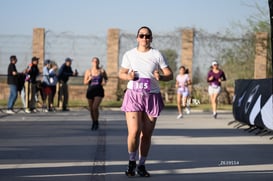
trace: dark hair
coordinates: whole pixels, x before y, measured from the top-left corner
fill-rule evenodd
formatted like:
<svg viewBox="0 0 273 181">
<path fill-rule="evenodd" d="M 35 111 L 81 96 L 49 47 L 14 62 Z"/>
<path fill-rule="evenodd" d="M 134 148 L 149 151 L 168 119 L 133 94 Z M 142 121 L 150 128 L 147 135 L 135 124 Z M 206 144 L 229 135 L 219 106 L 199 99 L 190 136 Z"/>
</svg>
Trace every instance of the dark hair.
<svg viewBox="0 0 273 181">
<path fill-rule="evenodd" d="M 65 60 L 65 62 L 72 62 L 72 59 L 69 57 L 68 56 Z"/>
<path fill-rule="evenodd" d="M 96 68 L 100 69 L 101 68 L 103 67 L 101 66 L 100 65 L 100 59 L 98 57 L 94 57 L 93 56 L 92 61 L 95 59 L 96 59 L 98 63 Z"/>
<path fill-rule="evenodd" d="M 13 56 L 10 56 L 10 61 L 14 60 L 18 60 L 17 59 L 15 55 L 11 55 Z"/>
<path fill-rule="evenodd" d="M 189 74 L 189 70 L 186 68 L 184 67 L 186 66 L 181 66 L 180 65 L 179 70 L 182 69 L 186 70 L 184 72 L 185 74 Z"/>
<path fill-rule="evenodd" d="M 147 29 L 149 33 L 151 36 L 152 38 L 152 32 L 150 28 L 146 26 L 143 26 L 139 28 L 137 32 L 137 37 L 141 29 Z"/>
<path fill-rule="evenodd" d="M 44 62 L 44 65 L 50 64 L 52 62 L 48 59 L 47 58 Z"/>
<path fill-rule="evenodd" d="M 32 61 L 38 61 L 40 59 L 34 56 L 33 58 L 32 56 Z"/>
</svg>

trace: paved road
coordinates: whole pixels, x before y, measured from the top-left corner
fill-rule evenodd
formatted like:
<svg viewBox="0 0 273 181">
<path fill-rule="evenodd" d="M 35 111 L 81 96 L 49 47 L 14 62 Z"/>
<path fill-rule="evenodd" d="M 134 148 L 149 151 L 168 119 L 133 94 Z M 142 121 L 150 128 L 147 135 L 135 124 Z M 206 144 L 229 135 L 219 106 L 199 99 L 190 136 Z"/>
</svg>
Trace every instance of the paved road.
<svg viewBox="0 0 273 181">
<path fill-rule="evenodd" d="M 88 181 L 93 180 L 104 181 L 129 180 L 124 174 L 127 163 L 127 153 L 126 140 L 127 132 L 123 113 L 117 110 L 101 109 L 101 127 L 99 131 L 90 131 L 91 124 L 88 111 L 82 109 L 68 112 L 24 114 L 8 115 L 0 112 L 0 181 L 7 181 Z M 227 124 L 234 119 L 230 112 L 221 112 L 218 119 L 213 119 L 210 113 L 193 112 L 189 115 L 185 115 L 183 119 L 176 120 L 176 110 L 164 110 L 158 120 L 152 141 L 152 145 L 147 163 L 147 168 L 152 176 L 146 180 L 156 181 L 177 180 L 188 180 L 192 181 L 201 180 L 260 180 L 273 180 L 273 144 L 272 135 L 258 136 L 253 132 L 244 131 L 245 127 L 238 129 L 233 127 L 237 124 Z M 132 180 L 142 180 L 147 178 L 136 177 Z"/>
</svg>

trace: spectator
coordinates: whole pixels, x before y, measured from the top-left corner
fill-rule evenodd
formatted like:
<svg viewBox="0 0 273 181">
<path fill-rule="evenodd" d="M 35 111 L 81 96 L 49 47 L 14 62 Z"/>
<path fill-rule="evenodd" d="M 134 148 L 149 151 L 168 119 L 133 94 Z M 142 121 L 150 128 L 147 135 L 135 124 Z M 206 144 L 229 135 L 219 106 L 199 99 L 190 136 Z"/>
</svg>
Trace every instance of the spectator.
<svg viewBox="0 0 273 181">
<path fill-rule="evenodd" d="M 27 79 L 29 80 L 30 86 L 30 105 L 29 103 L 30 111 L 33 112 L 37 112 L 36 106 L 37 96 L 38 87 L 38 83 L 37 79 L 40 73 L 39 74 L 38 63 L 39 58 L 33 56 L 31 64 L 28 66 L 27 71 L 28 76 Z"/>
<path fill-rule="evenodd" d="M 51 92 L 49 100 L 50 100 L 49 110 L 47 111 L 54 111 L 55 113 L 54 102 L 54 98 L 56 94 L 56 85 L 58 81 L 57 74 L 57 69 L 58 67 L 56 63 L 52 62 L 51 63 L 51 69 L 49 71 L 49 76 L 50 84 Z"/>
<path fill-rule="evenodd" d="M 42 95 L 43 105 L 43 112 L 54 111 L 53 104 L 54 98 L 56 91 L 56 87 L 57 79 L 56 72 L 57 66 L 50 61 L 51 60 L 46 60 L 45 63 L 45 65 L 43 69 L 43 73 L 42 88 Z M 48 104 L 47 106 L 46 104 L 46 99 Z"/>
<path fill-rule="evenodd" d="M 25 94 L 26 94 L 25 88 L 26 72 L 25 70 L 23 73 L 19 73 L 18 76 L 18 91 L 21 96 L 21 100 L 23 108 L 25 113 L 30 113 L 29 109 L 27 107 L 26 102 L 26 98 Z"/>
<path fill-rule="evenodd" d="M 71 58 L 67 58 L 66 57 L 65 62 L 60 68 L 58 72 L 58 79 L 60 84 L 59 93 L 59 101 L 63 100 L 62 101 L 62 110 L 65 111 L 69 111 L 69 109 L 67 109 L 69 96 L 68 87 L 67 83 L 69 79 L 70 76 L 77 76 L 78 74 L 76 69 L 73 73 L 71 66 L 72 62 L 72 60 Z"/>
<path fill-rule="evenodd" d="M 18 88 L 17 90 L 18 80 L 18 73 L 16 68 L 17 58 L 15 55 L 11 55 L 13 56 L 10 56 L 10 63 L 8 67 L 8 71 L 7 82 L 9 86 L 10 90 L 10 93 L 7 108 L 8 108 L 6 113 L 10 114 L 14 114 L 15 113 L 13 109 L 15 103 L 17 99 L 17 94 Z"/>
</svg>

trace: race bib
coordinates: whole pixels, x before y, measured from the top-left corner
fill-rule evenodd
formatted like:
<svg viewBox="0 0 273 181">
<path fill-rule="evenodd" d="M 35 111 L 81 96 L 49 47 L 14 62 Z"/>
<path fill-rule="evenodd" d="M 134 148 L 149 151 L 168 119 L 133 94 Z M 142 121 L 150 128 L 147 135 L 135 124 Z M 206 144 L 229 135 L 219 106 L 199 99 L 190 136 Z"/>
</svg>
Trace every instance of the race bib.
<svg viewBox="0 0 273 181">
<path fill-rule="evenodd" d="M 139 78 L 138 80 L 134 81 L 133 82 L 133 90 L 139 92 L 145 92 L 149 93 L 151 89 L 151 79 L 147 78 Z"/>
</svg>

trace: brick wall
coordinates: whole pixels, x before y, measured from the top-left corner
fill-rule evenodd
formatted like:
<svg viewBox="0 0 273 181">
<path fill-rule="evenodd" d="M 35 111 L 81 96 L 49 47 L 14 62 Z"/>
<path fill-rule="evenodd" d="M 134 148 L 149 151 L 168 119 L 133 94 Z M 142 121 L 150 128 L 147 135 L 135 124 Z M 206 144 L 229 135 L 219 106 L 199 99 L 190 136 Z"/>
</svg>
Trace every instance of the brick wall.
<svg viewBox="0 0 273 181">
<path fill-rule="evenodd" d="M 107 46 L 107 69 L 106 71 L 108 75 L 108 79 L 109 78 L 106 86 L 105 87 L 105 97 L 104 99 L 109 101 L 110 100 L 117 100 L 118 79 L 119 59 L 119 36 L 120 30 L 118 29 L 109 29 L 108 33 Z"/>
<path fill-rule="evenodd" d="M 268 38 L 268 33 L 264 32 L 260 33 L 256 33 L 256 40 L 255 57 L 255 61 L 254 74 L 254 78 L 257 79 L 266 78 L 267 76 L 267 56 Z"/>
<path fill-rule="evenodd" d="M 114 101 L 118 99 L 122 94 L 123 86 L 119 85 L 121 81 L 118 79 L 119 59 L 119 49 L 120 29 L 108 29 L 107 48 L 107 72 L 109 79 L 107 85 L 104 87 L 105 91 L 105 96 L 104 100 L 109 101 Z M 265 78 L 267 73 L 266 71 L 267 61 L 268 33 L 256 33 L 256 48 L 255 69 L 254 78 Z M 189 69 L 191 78 L 192 78 L 192 63 L 193 59 L 194 37 L 194 29 L 183 29 L 181 37 L 182 41 L 181 52 L 181 64 L 185 66 Z M 35 28 L 33 31 L 33 56 L 36 56 L 40 58 L 39 64 L 40 70 L 42 70 L 44 58 L 44 52 L 45 30 L 42 28 Z M 87 87 L 83 85 L 79 84 L 74 84 L 69 87 L 70 95 L 70 100 L 86 101 L 85 95 Z M 0 86 L 1 92 L 0 96 L 0 100 L 7 100 L 9 95 L 9 89 L 7 84 L 1 81 Z"/>
<path fill-rule="evenodd" d="M 38 66 L 40 71 L 44 70 L 43 69 L 44 63 L 45 45 L 45 29 L 43 28 L 34 28 L 33 33 L 33 56 L 35 56 L 39 58 L 39 61 Z"/>
</svg>

